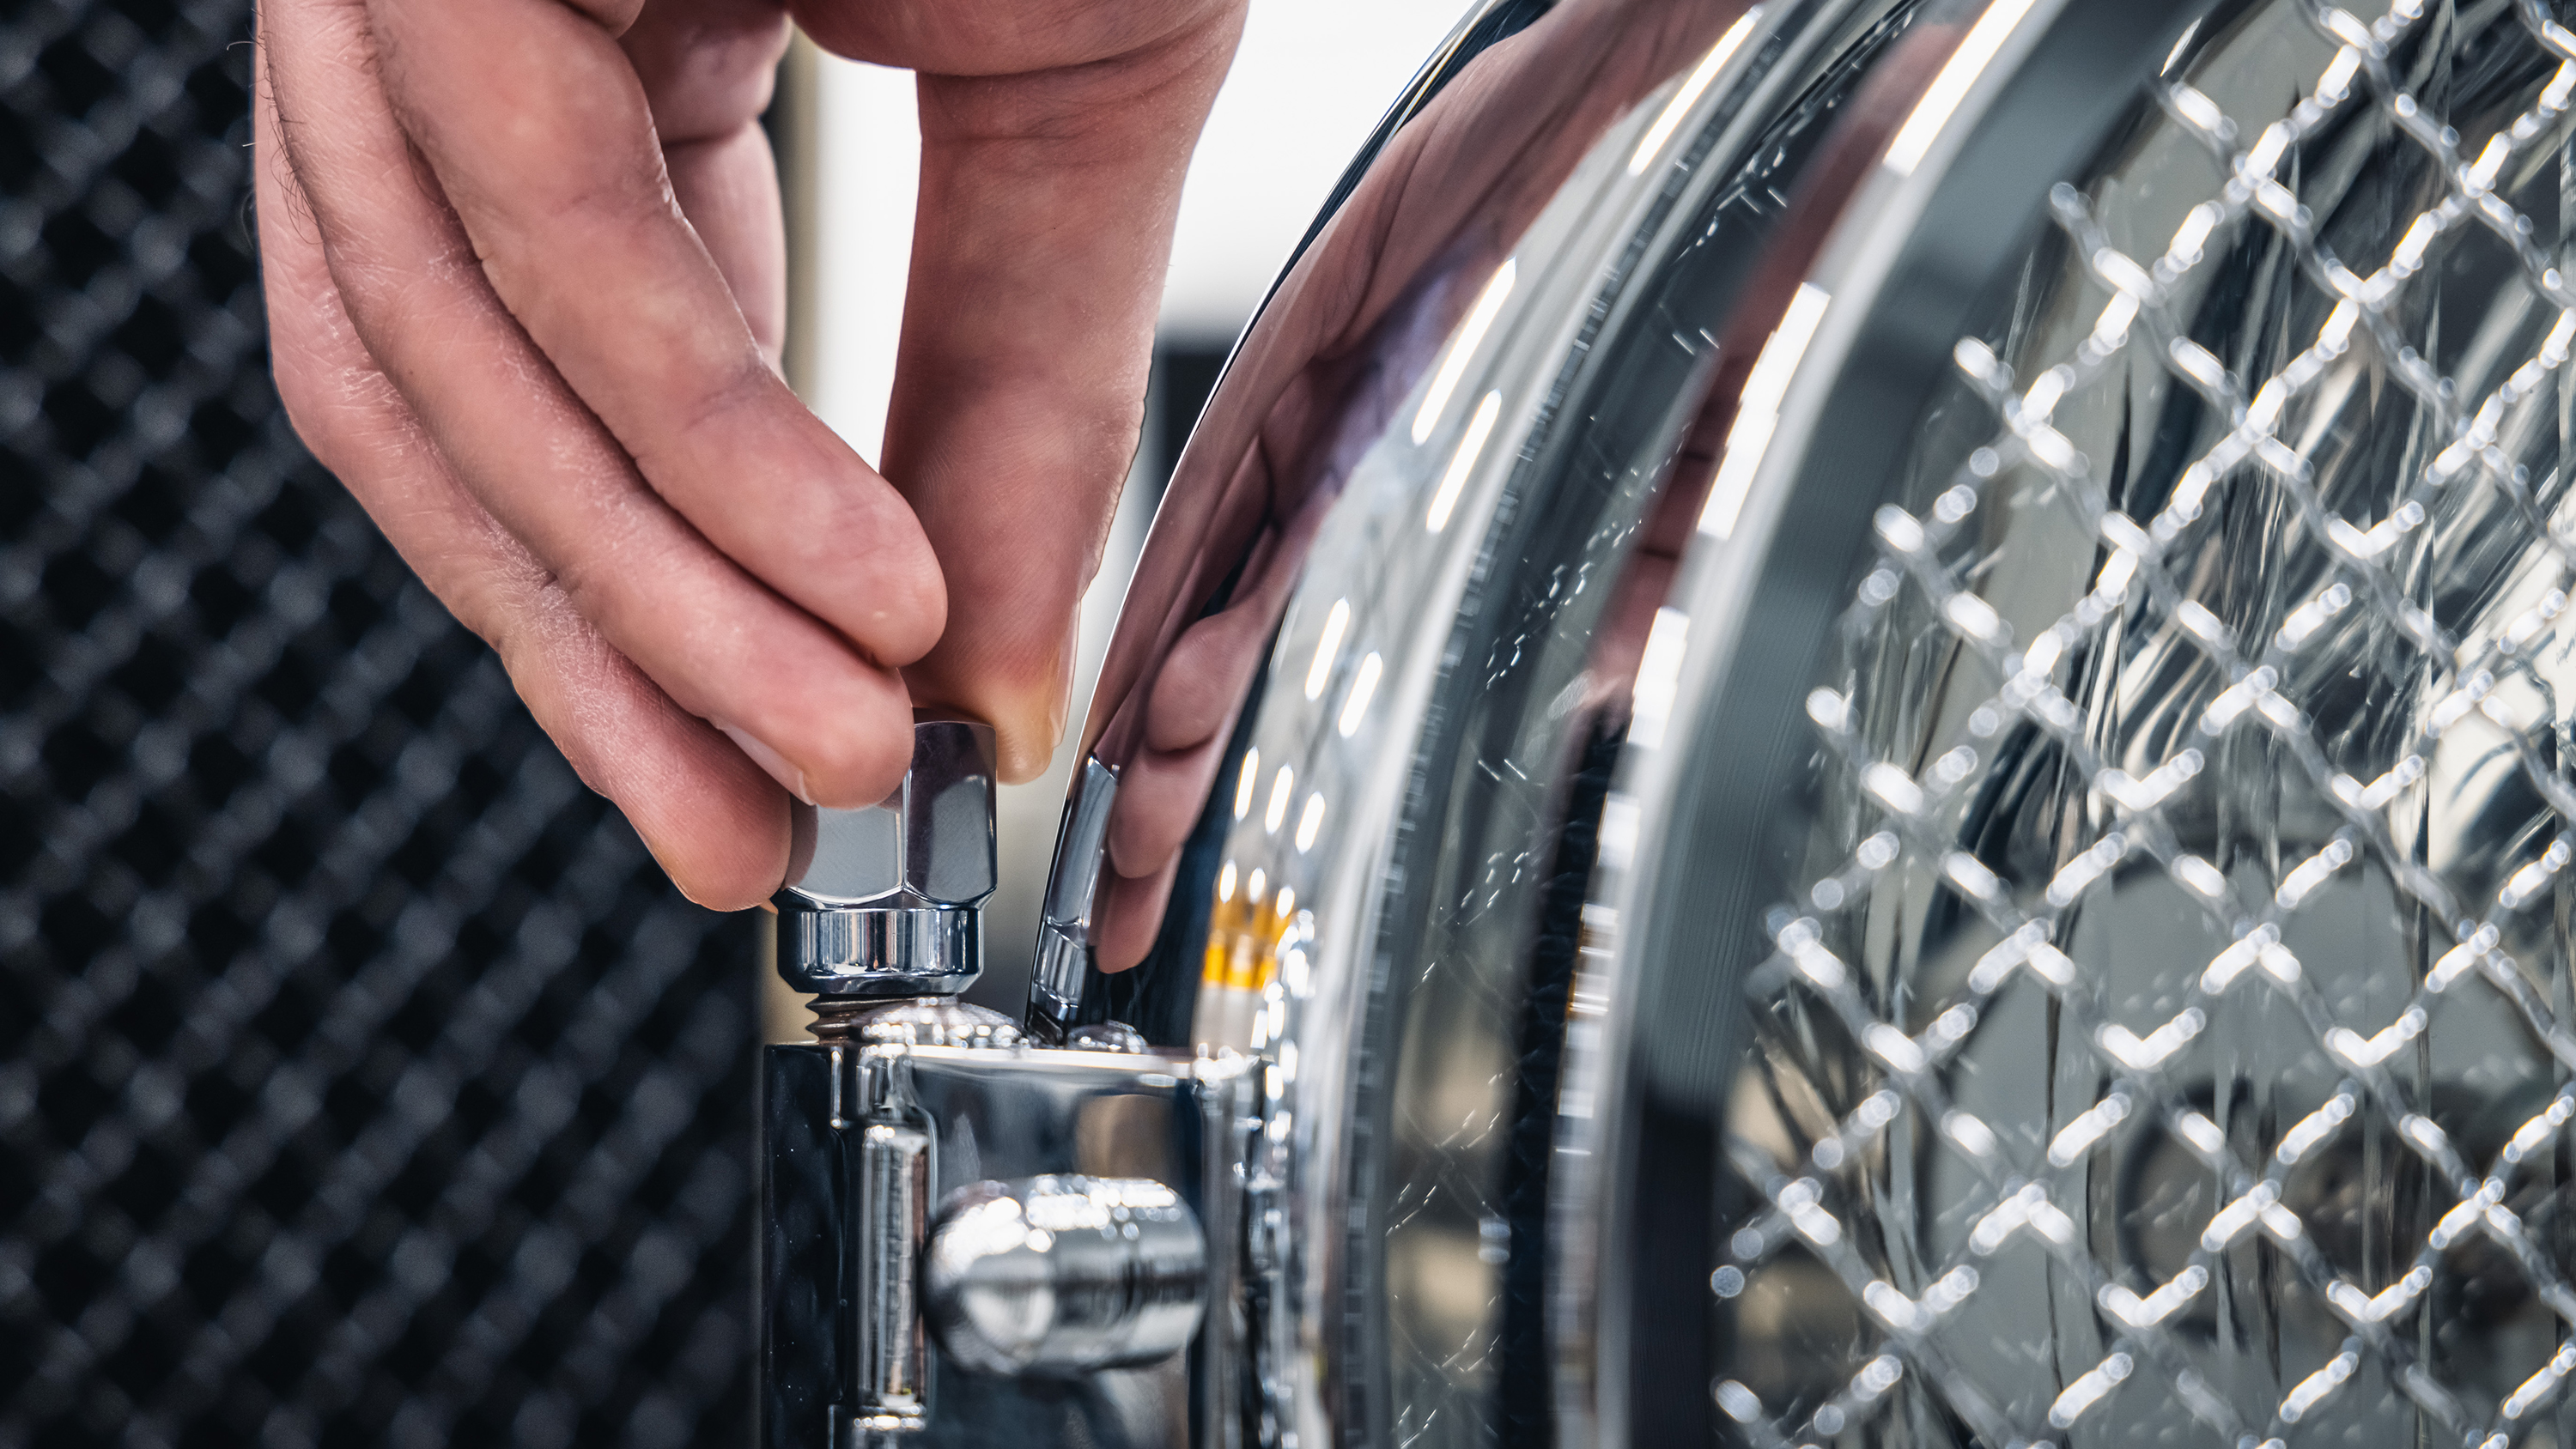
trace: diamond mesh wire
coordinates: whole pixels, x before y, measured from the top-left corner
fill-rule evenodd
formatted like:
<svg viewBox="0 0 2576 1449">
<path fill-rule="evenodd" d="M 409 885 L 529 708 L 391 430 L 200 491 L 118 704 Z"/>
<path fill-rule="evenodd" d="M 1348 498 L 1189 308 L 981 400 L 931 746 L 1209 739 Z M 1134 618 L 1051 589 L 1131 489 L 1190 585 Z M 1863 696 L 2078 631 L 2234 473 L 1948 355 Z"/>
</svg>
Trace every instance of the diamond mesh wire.
<svg viewBox="0 0 2576 1449">
<path fill-rule="evenodd" d="M 2159 251 L 2122 247 L 2104 217 L 2127 202 L 2060 185 L 2050 198 L 2064 256 L 2100 306 L 2065 356 L 2020 375 L 1977 339 L 1956 349 L 1961 375 L 2000 423 L 1921 511 L 1879 510 L 1875 560 L 1841 626 L 1846 672 L 1811 696 L 1831 825 L 1804 897 L 1773 912 L 1776 954 L 1752 980 L 1759 1064 L 1739 1089 L 1729 1247 L 1712 1280 L 1730 1349 L 1711 1386 L 1735 1433 L 1754 1443 L 2341 1442 L 2563 1443 L 2576 1325 L 2566 1172 L 2576 1096 L 2564 871 L 2576 851 L 2560 665 L 2575 543 L 2558 458 L 2576 289 L 2558 267 L 2564 219 L 2518 210 L 2513 195 L 2564 196 L 2576 39 L 2538 0 L 2459 7 L 2405 0 L 2377 19 L 2289 3 L 2327 63 L 2276 85 L 2291 101 L 2265 125 L 2233 120 L 2192 73 L 2248 30 L 2242 24 L 2157 85 L 2154 123 L 2207 150 L 2207 190 Z M 2091 569 L 2072 606 L 2016 639 L 1996 544 L 2011 511 L 2056 510 Z M 2145 378 L 2176 402 L 2160 481 L 2087 451 L 2058 424 L 2079 399 L 2135 399 Z M 2529 300 L 2446 334 L 2431 294 L 2464 278 Z M 2002 1031 L 2048 1056 L 2033 1095 L 2008 1100 Z M 2445 117 L 2442 104 L 2502 75 L 2513 107 Z M 2522 802 L 2459 822 L 2444 814 L 2474 779 L 2485 799 Z M 2247 324 L 2273 298 L 2300 330 Z M 1958 698 L 1950 737 L 1924 715 Z M 2022 839 L 1986 827 L 2018 810 Z"/>
<path fill-rule="evenodd" d="M 271 393 L 247 209 L 249 0 L 24 0 L 0 17 L 0 824 L 0 1444 L 726 1443 L 747 1429 L 751 974 L 736 932 L 675 898 L 628 829 L 580 784 L 521 709 L 491 654 L 453 624 L 294 438 Z"/>
</svg>

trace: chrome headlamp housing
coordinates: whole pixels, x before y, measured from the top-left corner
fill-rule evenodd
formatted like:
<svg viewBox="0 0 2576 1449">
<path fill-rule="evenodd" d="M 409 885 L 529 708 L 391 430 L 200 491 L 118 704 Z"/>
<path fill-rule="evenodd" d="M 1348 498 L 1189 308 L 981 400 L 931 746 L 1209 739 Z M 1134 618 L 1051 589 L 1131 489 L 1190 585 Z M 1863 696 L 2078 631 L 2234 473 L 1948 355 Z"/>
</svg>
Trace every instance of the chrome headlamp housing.
<svg viewBox="0 0 2576 1449">
<path fill-rule="evenodd" d="M 1593 831 L 1627 714 L 1626 687 L 1692 512 L 1668 480 L 1706 471 L 1705 403 L 1742 341 L 1732 331 L 1779 300 L 1765 263 L 1798 219 L 1781 198 L 1849 171 L 1848 117 L 1926 67 L 1914 7 L 1809 3 L 1754 13 L 1711 7 L 1558 13 L 1484 59 L 1485 91 L 1412 122 L 1415 157 L 1380 156 L 1248 336 L 1182 461 L 1132 590 L 1089 727 L 1090 758 L 1068 814 L 1030 1027 L 1040 1036 L 1104 1017 L 1262 1063 L 1245 1171 L 1248 1283 L 1236 1339 L 1265 1443 L 1544 1433 L 1557 1387 L 1548 1298 L 1550 1142 L 1557 1056 Z M 1446 117 L 1490 147 L 1446 162 L 1464 175 L 1424 177 Z M 1074 974 L 1076 941 L 1132 974 Z M 1355 290 L 1376 312 L 1340 316 Z"/>
</svg>

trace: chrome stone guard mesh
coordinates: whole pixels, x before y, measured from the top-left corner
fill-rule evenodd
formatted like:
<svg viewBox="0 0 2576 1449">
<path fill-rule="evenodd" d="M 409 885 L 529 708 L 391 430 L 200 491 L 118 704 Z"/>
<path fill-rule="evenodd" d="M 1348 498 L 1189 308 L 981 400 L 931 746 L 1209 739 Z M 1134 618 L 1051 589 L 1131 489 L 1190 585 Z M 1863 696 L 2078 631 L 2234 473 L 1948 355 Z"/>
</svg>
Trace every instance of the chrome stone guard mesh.
<svg viewBox="0 0 2576 1449">
<path fill-rule="evenodd" d="M 2567 608 L 2576 528 L 2551 525 L 2532 483 L 2497 443 L 2509 417 L 2547 397 L 2576 337 L 2576 288 L 2533 240 L 2533 224 L 2491 188 L 2515 157 L 2560 141 L 2576 82 L 2576 37 L 2530 0 L 2510 20 L 2557 65 L 2535 103 L 2473 154 L 2396 80 L 2388 58 L 2424 21 L 2424 6 L 2405 0 L 2377 22 L 2317 8 L 2307 18 L 2339 48 L 2306 97 L 2245 145 L 2220 106 L 2185 82 L 2160 86 L 2164 115 L 2216 156 L 2224 181 L 2151 260 L 2116 251 L 2083 194 L 2062 184 L 2050 196 L 2056 221 L 2109 301 L 2074 355 L 2023 384 L 1983 343 L 1962 341 L 1955 360 L 2003 423 L 1921 518 L 1889 506 L 1874 517 L 1878 559 L 1842 622 L 1846 640 L 1870 634 L 1910 584 L 1956 644 L 2001 679 L 1971 732 L 2029 721 L 2092 792 L 2091 844 L 2018 891 L 1937 823 L 1941 810 L 1987 783 L 1990 766 L 1958 748 L 1915 770 L 1873 754 L 1853 698 L 1818 688 L 1806 708 L 1876 827 L 1799 904 L 1771 916 L 1777 953 L 1751 977 L 1757 1016 L 1798 995 L 1849 1034 L 1859 1099 L 1793 1168 L 1734 1140 L 1730 1158 L 1758 1195 L 1738 1217 L 1711 1286 L 1726 1300 L 1785 1250 L 1813 1254 L 1858 1301 L 1854 1370 L 1818 1402 L 1767 1404 L 1722 1364 L 1712 1390 L 1739 1432 L 1760 1445 L 1803 1443 L 1856 1429 L 1909 1376 L 1982 1442 L 1998 1446 L 2123 1432 L 2101 1409 L 2133 1378 L 2167 1396 L 2224 1444 L 2275 1444 L 2363 1376 L 2393 1387 L 2455 1443 L 2505 1445 L 2543 1421 L 2576 1367 L 2576 1296 L 2560 1254 L 2514 1205 L 2576 1111 L 2565 961 L 2517 961 L 2508 938 L 2576 852 L 2576 781 L 2515 680 L 2552 699 L 2532 664 Z M 2555 319 L 2542 344 L 2487 397 L 2467 399 L 2402 334 L 2395 308 L 2438 240 L 2477 228 L 2503 242 Z M 2217 413 L 2223 435 L 2184 470 L 2165 509 L 2141 523 L 2111 508 L 2104 479 L 2051 420 L 2056 405 L 2141 348 Z M 2310 465 L 2276 430 L 2351 348 L 2372 348 L 2443 445 L 2380 517 L 2353 522 L 2327 506 Z M 2492 1156 L 2474 1161 L 2392 1063 L 2452 994 L 2500 992 L 2559 1088 Z M 2362 276 L 2332 255 L 2282 171 L 2303 141 L 2355 107 L 2373 107 L 2438 166 L 2446 194 L 2406 226 L 2385 267 Z M 2391 820 L 2447 733 L 2488 730 L 2556 819 L 2493 888 L 2467 894 L 2392 835 Z M 2167 810 L 2225 740 L 2264 733 L 2340 819 L 2328 842 L 2259 891 L 2185 846 Z M 2223 1131 L 2166 1068 L 2247 992 L 2279 993 L 2342 1075 L 2331 1097 L 2262 1144 Z M 2324 882 L 2359 858 L 2383 868 L 2441 938 L 2403 1011 L 2348 1020 L 2284 941 L 2283 927 Z M 2087 1245 L 2072 1168 L 2131 1117 L 2160 1126 L 2215 1182 L 2185 1265 L 2157 1283 L 2115 1270 Z M 2212 1381 L 2174 1331 L 2177 1318 L 2260 1241 L 2341 1321 L 2342 1346 L 2273 1401 Z M 1962 527 L 2016 469 L 2064 491 L 2108 559 L 2080 604 L 2025 644 L 1970 586 Z M 2283 1194 L 2293 1168 L 2332 1139 L 2373 1122 L 2391 1128 L 2429 1177 L 2435 1223 L 2381 1282 L 2355 1281 Z M 2059 924 L 2119 869 L 2162 869 L 2227 943 L 2208 958 L 2170 964 L 2180 1008 L 2152 1027 L 2115 1021 L 2097 1000 L 2096 968 L 2059 945 Z M 1955 1104 L 1951 1070 L 1990 1002 L 2022 982 L 2046 991 L 2068 1055 L 2090 1053 L 2107 1087 L 2034 1152 Z M 2333 309 L 2309 346 L 2251 385 L 2196 342 L 2171 309 L 2178 282 L 2246 227 L 2268 229 Z M 1891 1012 L 1831 947 L 1839 915 L 1904 861 L 1933 872 L 1999 937 L 1954 992 Z M 2011 1402 L 1944 1334 L 1999 1255 L 2035 1251 L 2084 1289 L 2110 1349 L 2093 1363 L 2040 1364 L 2054 1392 Z M 2277 548 L 2322 551 L 2321 582 L 2267 638 L 2239 639 L 2170 565 L 2213 488 L 2233 475 L 2257 479 L 2287 516 Z M 2554 1315 L 2559 1351 L 2499 1400 L 2446 1382 L 2429 1356 L 2428 1293 L 2445 1254 L 2482 1235 Z M 2059 675 L 2124 620 L 2135 635 L 2162 630 L 2197 655 L 2204 702 L 2150 770 L 2107 760 Z M 1845 1175 L 1909 1115 L 1980 1185 L 1948 1261 L 1918 1264 L 1909 1295 L 1882 1265 L 1884 1229 L 1849 1209 Z M 2303 650 L 2340 630 L 2366 629 L 2422 671 L 2428 701 L 2384 769 L 2338 757 L 2285 682 Z M 2463 642 L 2426 607 L 2427 573 L 2401 561 L 2480 489 L 2545 553 L 2538 600 L 2500 631 Z"/>
</svg>

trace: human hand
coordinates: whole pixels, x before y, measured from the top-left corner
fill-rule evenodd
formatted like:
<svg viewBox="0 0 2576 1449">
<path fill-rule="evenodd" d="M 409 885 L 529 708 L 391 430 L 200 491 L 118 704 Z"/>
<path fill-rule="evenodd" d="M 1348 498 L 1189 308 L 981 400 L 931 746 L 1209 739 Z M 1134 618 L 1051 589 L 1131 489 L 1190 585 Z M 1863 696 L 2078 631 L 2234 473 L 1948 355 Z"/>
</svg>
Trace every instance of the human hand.
<svg viewBox="0 0 2576 1449">
<path fill-rule="evenodd" d="M 825 46 L 922 71 L 924 186 L 886 463 L 900 494 L 801 407 L 771 371 L 783 329 L 783 233 L 771 160 L 758 125 L 788 20 L 773 0 L 266 0 L 257 86 L 259 220 L 279 386 L 299 429 L 451 610 L 495 646 L 531 709 L 589 783 L 616 801 L 685 892 L 718 908 L 761 901 L 784 874 L 790 838 L 787 789 L 823 805 L 861 805 L 884 796 L 908 763 L 913 705 L 963 709 L 998 726 L 1005 779 L 1042 770 L 1063 720 L 1075 603 L 1093 570 L 1137 431 L 1151 327 L 1182 167 L 1240 28 L 1235 2 L 808 5 L 800 18 Z"/>
</svg>

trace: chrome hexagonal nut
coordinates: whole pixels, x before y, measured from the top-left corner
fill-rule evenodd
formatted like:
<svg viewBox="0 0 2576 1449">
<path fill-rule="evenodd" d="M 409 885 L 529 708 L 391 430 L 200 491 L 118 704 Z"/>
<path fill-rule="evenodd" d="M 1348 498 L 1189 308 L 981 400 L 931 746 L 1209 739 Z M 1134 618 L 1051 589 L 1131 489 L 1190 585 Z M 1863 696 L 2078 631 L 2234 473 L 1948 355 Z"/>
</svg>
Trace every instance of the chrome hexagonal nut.
<svg viewBox="0 0 2576 1449">
<path fill-rule="evenodd" d="M 800 811 L 789 880 L 772 898 L 780 913 L 780 972 L 800 990 L 829 995 L 876 995 L 944 992 L 959 989 L 980 969 L 979 910 L 997 882 L 994 828 L 996 743 L 990 726 L 964 721 L 924 721 L 915 725 L 913 762 L 900 786 L 883 803 L 858 809 Z"/>
<path fill-rule="evenodd" d="M 997 881 L 995 825 L 997 752 L 994 733 L 988 725 L 960 722 L 935 722 L 916 725 L 914 761 L 901 790 L 902 889 L 921 900 L 948 906 L 977 906 L 994 891 Z"/>
</svg>

